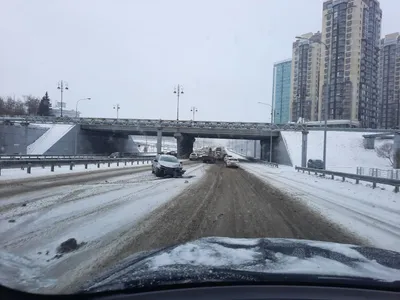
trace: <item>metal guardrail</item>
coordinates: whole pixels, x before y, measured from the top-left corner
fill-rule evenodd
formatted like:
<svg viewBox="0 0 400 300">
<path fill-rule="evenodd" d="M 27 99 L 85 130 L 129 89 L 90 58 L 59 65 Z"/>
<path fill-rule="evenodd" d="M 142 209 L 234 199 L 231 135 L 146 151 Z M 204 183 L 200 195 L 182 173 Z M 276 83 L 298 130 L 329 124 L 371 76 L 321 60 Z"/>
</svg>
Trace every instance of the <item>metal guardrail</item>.
<svg viewBox="0 0 400 300">
<path fill-rule="evenodd" d="M 0 160 L 0 176 L 2 169 L 15 169 L 19 168 L 22 170 L 26 169 L 28 174 L 31 174 L 32 167 L 49 167 L 53 173 L 56 166 L 69 165 L 71 171 L 75 165 L 85 165 L 85 169 L 87 169 L 89 164 L 93 164 L 97 165 L 97 168 L 100 168 L 101 164 L 107 164 L 109 168 L 112 163 L 116 163 L 118 167 L 121 162 L 126 166 L 130 162 L 132 166 L 135 163 L 139 164 L 141 161 L 144 165 L 145 162 L 151 162 L 156 156 L 145 156 L 147 157 L 125 158 L 110 158 L 106 157 L 102 158 L 87 159 L 81 159 L 77 158 L 71 159 L 53 159 L 39 160 L 35 159 L 15 160 Z"/>
<path fill-rule="evenodd" d="M 384 178 L 376 177 L 347 173 L 332 171 L 317 169 L 307 168 L 295 166 L 295 170 L 300 171 L 307 172 L 310 174 L 312 173 L 326 175 L 330 175 L 333 180 L 335 176 L 340 177 L 341 177 L 343 182 L 347 178 L 356 180 L 356 184 L 359 184 L 359 181 L 371 182 L 374 185 L 371 187 L 376 188 L 377 183 L 381 184 L 390 185 L 394 187 L 394 192 L 398 193 L 399 192 L 400 184 L 400 180 Z"/>
<path fill-rule="evenodd" d="M 400 169 L 394 169 L 384 170 L 376 168 L 357 167 L 356 171 L 357 175 L 363 175 L 368 174 L 368 176 L 385 178 L 392 179 L 400 180 Z"/>
<path fill-rule="evenodd" d="M 44 159 L 89 159 L 106 158 L 109 156 L 105 155 L 0 155 L 0 160 L 19 160 L 34 159 L 39 160 Z"/>
</svg>

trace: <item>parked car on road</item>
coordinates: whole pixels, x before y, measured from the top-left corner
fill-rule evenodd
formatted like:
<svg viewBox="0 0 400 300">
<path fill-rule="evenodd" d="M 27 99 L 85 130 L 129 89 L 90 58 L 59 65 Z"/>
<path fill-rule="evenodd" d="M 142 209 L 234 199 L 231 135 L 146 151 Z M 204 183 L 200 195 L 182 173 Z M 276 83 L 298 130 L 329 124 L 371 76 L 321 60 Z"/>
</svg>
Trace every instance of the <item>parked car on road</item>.
<svg viewBox="0 0 400 300">
<path fill-rule="evenodd" d="M 155 159 L 153 160 L 152 165 L 152 173 L 156 175 L 158 177 L 163 177 L 168 175 L 171 176 L 176 177 L 180 177 L 187 171 L 183 170 L 182 164 L 175 156 L 162 154 L 163 155 L 157 155 Z"/>
<path fill-rule="evenodd" d="M 322 160 L 318 159 L 309 159 L 307 165 L 308 168 L 319 169 L 324 169 L 324 164 Z"/>
</svg>

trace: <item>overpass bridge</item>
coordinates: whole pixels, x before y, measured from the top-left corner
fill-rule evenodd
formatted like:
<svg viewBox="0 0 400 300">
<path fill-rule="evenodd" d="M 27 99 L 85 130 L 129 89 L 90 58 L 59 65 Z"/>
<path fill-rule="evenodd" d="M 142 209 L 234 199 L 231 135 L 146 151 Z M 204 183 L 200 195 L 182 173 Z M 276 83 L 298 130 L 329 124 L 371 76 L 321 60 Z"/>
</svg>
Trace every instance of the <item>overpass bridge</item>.
<svg viewBox="0 0 400 300">
<path fill-rule="evenodd" d="M 275 124 L 255 122 L 231 122 L 209 121 L 172 120 L 148 119 L 84 118 L 24 116 L 1 116 L 0 123 L 12 125 L 17 124 L 25 125 L 32 124 L 74 124 L 77 137 L 75 143 L 88 132 L 106 136 L 119 136 L 138 135 L 157 136 L 158 149 L 161 150 L 161 142 L 162 136 L 174 136 L 177 140 L 178 156 L 187 156 L 192 151 L 195 138 L 214 138 L 260 140 L 262 149 L 268 149 L 270 141 L 279 138 L 281 131 L 295 131 L 324 130 L 324 127 L 310 127 L 305 124 Z M 343 131 L 378 132 L 395 132 L 392 130 L 384 130 L 357 128 L 328 128 L 328 130 Z"/>
</svg>

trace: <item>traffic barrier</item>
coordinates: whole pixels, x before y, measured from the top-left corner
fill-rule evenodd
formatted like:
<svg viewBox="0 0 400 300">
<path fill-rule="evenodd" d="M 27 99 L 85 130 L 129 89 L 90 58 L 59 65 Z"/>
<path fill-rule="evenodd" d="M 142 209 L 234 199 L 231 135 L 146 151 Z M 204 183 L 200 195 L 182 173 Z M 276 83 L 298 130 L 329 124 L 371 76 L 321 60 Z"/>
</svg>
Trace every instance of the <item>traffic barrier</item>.
<svg viewBox="0 0 400 300">
<path fill-rule="evenodd" d="M 110 167 L 113 162 L 118 166 L 123 162 L 126 167 L 128 162 L 131 162 L 131 166 L 136 161 L 138 165 L 142 160 L 142 164 L 149 163 L 149 159 L 153 157 L 138 157 L 136 158 L 110 158 L 98 159 L 100 158 L 92 159 L 50 159 L 42 160 L 38 161 L 37 159 L 13 160 L 0 160 L 0 177 L 2 169 L 14 169 L 18 168 L 24 171 L 27 167 L 27 173 L 31 175 L 32 167 L 40 167 L 44 168 L 50 165 L 50 171 L 54 172 L 55 166 L 61 167 L 63 165 L 68 165 L 70 170 L 73 170 L 74 166 L 79 165 L 84 165 L 86 170 L 88 168 L 88 164 L 96 164 L 99 169 L 101 164 L 105 165 L 106 164 Z"/>
<path fill-rule="evenodd" d="M 317 169 L 307 168 L 295 166 L 295 170 L 299 172 L 302 171 L 303 173 L 308 172 L 308 174 L 314 173 L 316 175 L 320 174 L 324 175 L 331 175 L 331 179 L 333 179 L 337 176 L 342 178 L 342 182 L 344 182 L 346 178 L 353 179 L 356 181 L 356 184 L 359 184 L 360 181 L 363 181 L 372 183 L 372 187 L 376 189 L 377 183 L 382 184 L 389 185 L 394 187 L 394 192 L 398 194 L 400 187 L 400 180 L 394 179 L 383 178 L 370 176 L 360 175 L 333 171 Z"/>
</svg>

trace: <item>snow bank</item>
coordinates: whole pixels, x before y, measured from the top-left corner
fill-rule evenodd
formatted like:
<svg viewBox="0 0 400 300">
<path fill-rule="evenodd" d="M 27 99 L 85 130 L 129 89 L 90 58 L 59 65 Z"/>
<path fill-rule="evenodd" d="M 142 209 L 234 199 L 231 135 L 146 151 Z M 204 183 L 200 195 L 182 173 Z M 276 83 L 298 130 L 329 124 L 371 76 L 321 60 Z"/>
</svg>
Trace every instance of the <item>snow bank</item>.
<svg viewBox="0 0 400 300">
<path fill-rule="evenodd" d="M 327 136 L 327 169 L 351 173 L 355 173 L 357 167 L 367 167 L 385 169 L 390 169 L 391 167 L 387 159 L 381 158 L 377 156 L 375 150 L 369 149 L 365 149 L 363 145 L 363 135 L 369 133 L 352 132 L 328 131 Z M 301 148 L 302 132 L 296 132 L 282 131 L 281 134 L 287 146 L 287 149 L 292 162 L 293 166 L 301 166 Z M 323 155 L 323 131 L 309 131 L 308 137 L 307 154 L 307 159 L 322 159 Z M 377 144 L 382 142 L 377 140 Z"/>
<path fill-rule="evenodd" d="M 246 157 L 239 154 L 238 154 L 232 150 L 230 149 L 225 148 L 225 150 L 227 154 L 227 155 L 231 155 L 233 158 L 243 160 L 247 160 L 247 158 Z"/>
<path fill-rule="evenodd" d="M 2 243 L 0 250 L 4 248 L 16 255 L 48 265 L 47 259 L 54 255 L 58 245 L 67 239 L 73 237 L 79 242 L 87 242 L 86 250 L 92 246 L 94 251 L 99 251 L 97 247 L 99 242 L 107 242 L 106 238 L 107 234 L 111 234 L 108 238 L 112 240 L 118 235 L 124 233 L 126 229 L 132 230 L 133 226 L 145 216 L 180 193 L 190 185 L 199 181 L 205 173 L 208 167 L 203 165 L 195 165 L 187 168 L 187 173 L 194 177 L 187 179 L 180 179 L 168 178 L 160 180 L 148 171 L 111 178 L 94 182 L 52 188 L 46 191 L 39 191 L 30 193 L 30 200 L 26 200 L 26 195 L 17 195 L 9 197 L 3 209 L 0 219 L 0 236 Z M 48 249 L 50 253 L 48 257 L 41 255 L 37 252 L 45 253 Z M 29 202 L 24 207 L 20 206 L 21 201 Z M 17 219 L 15 223 L 8 223 L 10 218 Z M 122 238 L 117 243 L 123 243 Z"/>
<path fill-rule="evenodd" d="M 39 154 L 39 155 L 43 154 L 51 148 L 51 147 L 74 127 L 74 125 L 64 124 L 54 124 L 40 137 L 33 143 L 27 147 L 27 154 Z"/>
<path fill-rule="evenodd" d="M 172 199 L 191 185 L 199 181 L 205 174 L 209 166 L 198 164 L 187 168 L 186 174 L 194 177 L 186 179 L 178 179 L 170 178 L 160 179 L 151 174 L 150 170 L 129 175 L 119 176 L 93 182 L 57 187 L 31 192 L 28 199 L 23 195 L 15 195 L 2 200 L 0 204 L 2 212 L 0 216 L 0 239 L 3 243 L 0 247 L 0 278 L 11 287 L 17 288 L 27 291 L 34 291 L 38 288 L 50 286 L 54 288 L 58 284 L 63 284 L 71 278 L 78 278 L 82 273 L 107 257 L 120 252 L 130 240 L 133 235 L 140 232 L 140 227 L 134 233 L 135 225 L 151 212 Z M 59 244 L 70 238 L 74 238 L 80 243 L 86 243 L 82 248 L 55 259 Z M 7 222 L 11 218 L 17 221 L 13 223 Z M 20 202 L 28 204 L 21 207 Z"/>
<path fill-rule="evenodd" d="M 400 202 L 399 195 L 393 192 L 393 187 L 384 189 L 378 184 L 377 189 L 372 189 L 369 183 L 354 184 L 354 180 L 348 180 L 342 183 L 340 177 L 335 180 L 314 175 L 310 175 L 295 171 L 294 168 L 283 166 L 278 169 L 274 169 L 260 164 L 252 164 L 244 163 L 240 166 L 247 171 L 255 175 L 264 181 L 276 187 L 293 198 L 298 199 L 314 210 L 333 222 L 338 224 L 368 241 L 376 247 L 398 251 L 400 248 Z"/>
</svg>

